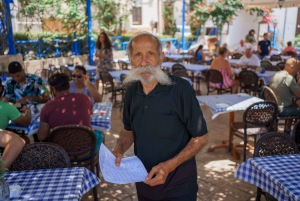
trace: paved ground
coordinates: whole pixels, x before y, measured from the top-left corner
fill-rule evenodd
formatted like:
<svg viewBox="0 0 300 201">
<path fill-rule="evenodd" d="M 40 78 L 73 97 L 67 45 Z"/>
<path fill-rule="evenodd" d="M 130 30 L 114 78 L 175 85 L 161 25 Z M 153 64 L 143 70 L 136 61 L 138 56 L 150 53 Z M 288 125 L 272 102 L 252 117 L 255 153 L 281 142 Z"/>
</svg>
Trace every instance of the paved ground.
<svg viewBox="0 0 300 201">
<path fill-rule="evenodd" d="M 209 143 L 196 155 L 198 174 L 198 187 L 199 185 L 198 198 L 199 201 L 242 201 L 255 200 L 256 192 L 256 187 L 235 178 L 234 174 L 238 166 L 243 160 L 236 160 L 231 156 L 226 149 L 220 149 L 213 152 L 208 152 L 207 148 L 213 144 L 219 143 L 224 139 L 228 139 L 228 132 L 229 114 L 225 114 L 219 115 L 216 119 L 212 120 L 212 114 L 209 108 L 205 106 L 201 106 L 207 123 L 209 132 Z M 134 184 L 124 185 L 117 185 L 108 183 L 103 180 L 103 178 L 99 178 L 103 181 L 98 186 L 98 198 L 102 201 L 106 200 L 113 201 L 137 201 L 136 192 Z M 118 107 L 112 109 L 111 128 L 106 137 L 106 145 L 111 151 L 114 147 L 119 133 L 122 127 L 121 114 Z M 84 201 L 93 200 L 91 191 L 84 195 L 83 199 Z M 242 112 L 237 112 L 235 115 L 235 120 L 242 120 Z M 132 147 L 124 154 L 127 156 L 133 155 L 133 150 Z M 235 143 L 242 143 L 241 139 L 234 139 Z M 252 156 L 252 152 L 247 152 L 249 158 Z M 108 102 L 108 96 L 103 98 Z M 242 149 L 240 149 L 240 153 L 242 154 Z M 203 88 L 205 84 L 201 84 Z"/>
</svg>

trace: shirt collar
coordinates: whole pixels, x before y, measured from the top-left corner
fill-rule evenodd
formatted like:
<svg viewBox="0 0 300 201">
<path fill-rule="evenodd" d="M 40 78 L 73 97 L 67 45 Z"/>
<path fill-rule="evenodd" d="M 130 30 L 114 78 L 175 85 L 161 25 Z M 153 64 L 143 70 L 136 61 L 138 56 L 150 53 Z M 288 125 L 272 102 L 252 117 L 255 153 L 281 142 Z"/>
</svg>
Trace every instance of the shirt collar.
<svg viewBox="0 0 300 201">
<path fill-rule="evenodd" d="M 159 82 L 155 87 L 148 95 L 149 96 L 154 96 L 157 94 L 155 93 L 159 93 L 165 91 L 167 91 L 168 90 L 170 86 L 166 85 L 161 85 Z M 145 95 L 144 90 L 143 92 L 143 87 L 140 81 L 138 81 L 138 85 L 137 94 L 141 95 Z"/>
</svg>

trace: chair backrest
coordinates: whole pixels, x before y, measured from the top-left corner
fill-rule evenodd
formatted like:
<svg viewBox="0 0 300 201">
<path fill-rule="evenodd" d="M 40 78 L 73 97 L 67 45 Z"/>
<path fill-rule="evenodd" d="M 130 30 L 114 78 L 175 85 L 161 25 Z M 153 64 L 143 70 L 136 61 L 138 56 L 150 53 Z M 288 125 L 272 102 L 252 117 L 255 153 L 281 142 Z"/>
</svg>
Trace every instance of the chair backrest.
<svg viewBox="0 0 300 201">
<path fill-rule="evenodd" d="M 123 83 L 123 82 L 128 75 L 127 74 L 123 74 L 123 72 L 120 76 L 120 82 Z"/>
<path fill-rule="evenodd" d="M 244 72 L 244 70 L 239 73 L 239 77 L 240 85 L 243 87 L 258 87 L 258 81 L 259 79 L 256 73 L 252 71 L 246 70 Z"/>
<path fill-rule="evenodd" d="M 57 168 L 66 168 L 71 167 L 70 160 L 65 150 L 57 144 L 45 142 L 36 142 L 38 143 L 33 143 L 25 146 L 22 151 L 13 163 L 11 167 L 11 171 L 26 170 L 44 169 Z"/>
<path fill-rule="evenodd" d="M 77 158 L 81 158 L 80 156 L 89 154 L 90 152 L 90 156 L 94 156 L 95 152 L 96 140 L 95 133 L 94 135 L 93 130 L 85 126 L 81 125 L 62 125 L 64 126 L 59 126 L 51 130 L 48 139 L 48 141 L 57 144 L 63 148 L 67 153 L 71 160 Z M 93 165 L 94 161 L 94 157 L 90 157 L 89 159 L 91 159 L 91 164 Z"/>
<path fill-rule="evenodd" d="M 277 66 L 266 66 L 265 69 L 267 71 L 280 71 L 281 69 Z"/>
<path fill-rule="evenodd" d="M 183 63 L 184 61 L 184 59 L 180 58 L 182 59 L 178 59 L 174 61 L 177 63 Z"/>
<path fill-rule="evenodd" d="M 41 69 L 41 71 L 35 73 L 39 73 L 35 75 L 37 75 L 42 78 L 44 78 L 47 82 L 48 80 L 53 74 L 53 72 L 49 69 Z"/>
<path fill-rule="evenodd" d="M 294 126 L 294 127 L 291 134 L 292 135 L 292 139 L 293 139 L 297 146 L 298 150 L 300 150 L 300 121 L 298 121 Z"/>
<path fill-rule="evenodd" d="M 71 81 L 72 77 L 72 72 L 73 71 L 69 70 L 70 69 L 64 66 L 60 66 L 60 71 L 61 73 L 65 73 L 69 78 Z"/>
<path fill-rule="evenodd" d="M 246 127 L 249 122 L 249 124 L 260 125 L 265 125 L 270 127 L 269 131 L 273 131 L 274 128 L 275 130 L 275 121 L 277 120 L 278 108 L 277 104 L 273 102 L 269 101 L 265 101 L 263 102 L 258 102 L 253 104 L 248 107 L 244 113 L 243 118 L 244 127 Z"/>
<path fill-rule="evenodd" d="M 174 64 L 172 67 L 172 73 L 176 72 L 177 71 L 182 71 L 186 72 L 186 69 L 183 65 L 179 64 Z"/>
<path fill-rule="evenodd" d="M 168 75 L 171 74 L 168 68 L 163 67 L 161 68 L 164 73 Z"/>
<path fill-rule="evenodd" d="M 278 101 L 276 96 L 272 89 L 267 86 L 264 86 L 262 89 L 262 91 L 260 95 L 260 98 L 264 99 L 266 101 L 270 101 L 275 103 L 278 104 Z"/>
<path fill-rule="evenodd" d="M 203 61 L 198 61 L 197 64 L 202 65 L 210 65 L 211 63 L 211 61 L 205 61 L 207 60 Z"/>
<path fill-rule="evenodd" d="M 272 63 L 270 63 L 270 62 L 266 60 L 262 60 L 260 64 L 262 65 L 260 66 L 265 68 L 270 66 L 271 67 L 272 67 Z"/>
<path fill-rule="evenodd" d="M 119 60 L 118 59 L 118 64 L 120 69 L 125 70 L 129 70 L 128 64 L 126 62 Z"/>
<path fill-rule="evenodd" d="M 243 55 L 239 53 L 236 53 L 232 55 L 232 59 L 240 59 Z"/>
<path fill-rule="evenodd" d="M 189 62 L 191 63 L 189 64 L 197 64 L 198 60 L 197 58 L 193 57 L 194 58 L 190 58 Z"/>
<path fill-rule="evenodd" d="M 114 86 L 113 77 L 108 73 L 110 72 L 103 71 L 101 72 L 100 73 L 100 78 L 102 82 L 102 84 L 111 84 L 109 85 Z"/>
<path fill-rule="evenodd" d="M 284 62 L 279 62 L 279 64 L 278 62 L 276 66 L 280 68 L 280 70 L 283 70 L 285 67 L 286 63 Z"/>
<path fill-rule="evenodd" d="M 299 151 L 296 144 L 290 136 L 284 133 L 274 132 L 269 133 L 265 134 L 257 141 L 254 152 L 254 157 L 260 157 L 278 155 L 297 154 L 300 152 Z"/>
<path fill-rule="evenodd" d="M 297 53 L 289 51 L 290 52 L 285 52 L 284 55 L 295 57 L 299 56 L 297 54 Z"/>
<path fill-rule="evenodd" d="M 223 81 L 223 77 L 220 71 L 215 69 L 209 69 L 206 73 L 206 81 L 208 82 L 217 83 L 221 83 L 222 85 Z"/>
<path fill-rule="evenodd" d="M 183 71 L 176 71 L 172 74 L 175 76 L 180 77 L 184 77 L 188 78 L 188 76 L 187 72 Z"/>
<path fill-rule="evenodd" d="M 282 59 L 280 55 L 271 55 L 270 60 L 271 61 L 281 61 Z"/>
</svg>

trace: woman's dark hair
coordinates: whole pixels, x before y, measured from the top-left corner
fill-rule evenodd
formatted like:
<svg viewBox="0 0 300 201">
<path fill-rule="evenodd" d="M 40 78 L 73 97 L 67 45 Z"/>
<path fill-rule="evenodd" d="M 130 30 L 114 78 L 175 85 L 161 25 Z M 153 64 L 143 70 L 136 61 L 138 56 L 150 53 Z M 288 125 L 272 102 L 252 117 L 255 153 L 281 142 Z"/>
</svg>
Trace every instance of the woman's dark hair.
<svg viewBox="0 0 300 201">
<path fill-rule="evenodd" d="M 228 52 L 228 49 L 225 47 L 220 47 L 219 50 L 219 55 L 224 55 L 224 53 Z"/>
<path fill-rule="evenodd" d="M 84 66 L 76 65 L 74 70 L 78 69 L 79 70 L 83 71 L 83 73 L 85 76 L 87 72 Z"/>
<path fill-rule="evenodd" d="M 68 78 L 67 74 L 63 73 L 59 73 L 52 75 L 49 79 L 48 81 L 49 85 L 55 89 L 55 90 L 59 92 L 62 91 L 68 90 L 70 87 L 69 80 L 69 76 Z"/>
<path fill-rule="evenodd" d="M 255 35 L 255 30 L 253 29 L 249 31 L 249 35 L 251 35 L 251 32 L 254 32 Z"/>
<path fill-rule="evenodd" d="M 200 45 L 195 52 L 195 57 L 197 58 L 198 51 L 202 49 L 203 49 L 203 45 Z"/>
<path fill-rule="evenodd" d="M 288 42 L 287 43 L 288 46 L 292 46 L 292 42 L 290 41 Z"/>
<path fill-rule="evenodd" d="M 97 49 L 101 49 L 100 35 L 101 36 L 103 34 L 105 38 L 104 43 L 104 45 L 105 49 L 109 49 L 112 48 L 112 44 L 108 36 L 105 32 L 101 32 L 97 39 L 96 43 L 96 47 Z"/>
</svg>

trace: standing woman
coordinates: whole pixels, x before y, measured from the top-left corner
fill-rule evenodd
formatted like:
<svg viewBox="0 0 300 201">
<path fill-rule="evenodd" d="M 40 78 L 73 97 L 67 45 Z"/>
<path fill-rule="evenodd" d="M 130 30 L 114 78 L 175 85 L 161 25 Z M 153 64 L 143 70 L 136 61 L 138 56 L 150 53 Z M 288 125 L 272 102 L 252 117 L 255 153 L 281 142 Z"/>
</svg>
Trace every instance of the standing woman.
<svg viewBox="0 0 300 201">
<path fill-rule="evenodd" d="M 245 38 L 245 42 L 251 43 L 253 45 L 255 43 L 257 43 L 256 34 L 255 36 L 255 32 L 253 29 L 249 31 L 249 33 Z"/>
<path fill-rule="evenodd" d="M 202 61 L 206 58 L 205 57 L 203 50 L 203 45 L 200 45 L 197 49 L 195 53 L 195 58 L 199 59 L 198 60 L 198 61 Z"/>
<path fill-rule="evenodd" d="M 98 91 L 100 76 L 99 72 L 100 73 L 102 71 L 108 71 L 113 69 L 113 57 L 112 44 L 108 36 L 105 32 L 101 32 L 101 33 L 98 38 L 96 44 L 96 48 L 97 48 L 95 56 L 99 58 L 100 62 L 98 68 L 95 78 L 95 84 Z"/>
</svg>

